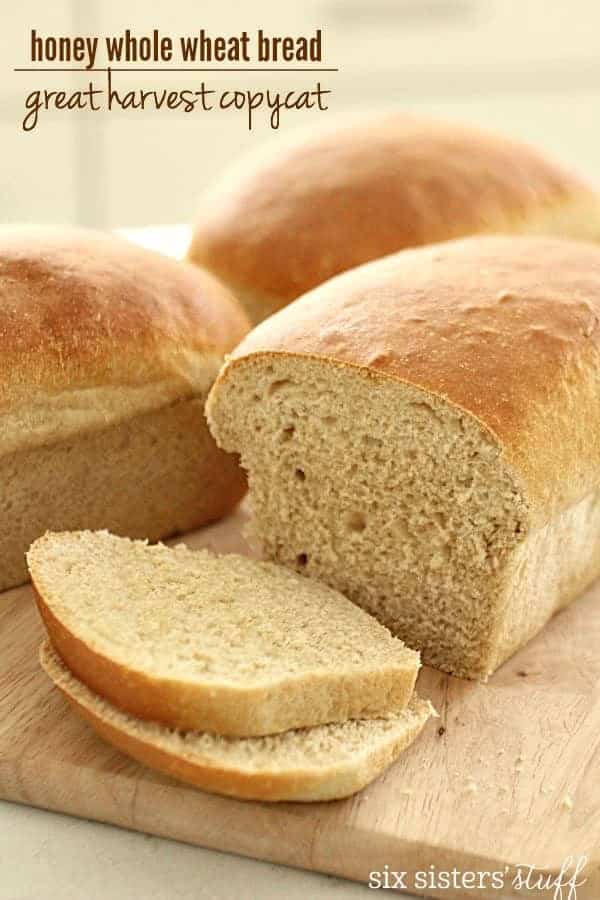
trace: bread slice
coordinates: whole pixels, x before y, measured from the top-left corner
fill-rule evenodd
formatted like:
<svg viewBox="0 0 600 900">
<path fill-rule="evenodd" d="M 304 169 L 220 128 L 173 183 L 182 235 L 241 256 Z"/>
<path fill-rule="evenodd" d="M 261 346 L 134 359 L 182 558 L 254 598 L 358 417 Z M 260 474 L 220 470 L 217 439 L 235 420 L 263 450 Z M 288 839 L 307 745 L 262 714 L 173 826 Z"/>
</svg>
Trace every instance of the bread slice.
<svg viewBox="0 0 600 900">
<path fill-rule="evenodd" d="M 429 717 L 434 711 L 430 703 L 413 696 L 407 709 L 383 718 L 351 720 L 341 723 L 296 730 L 273 736 L 246 738 L 231 738 L 196 732 L 182 733 L 154 723 L 140 721 L 112 706 L 76 679 L 47 641 L 40 649 L 40 662 L 49 677 L 75 708 L 105 740 L 140 762 L 204 790 L 244 799 L 279 801 L 323 801 L 346 797 L 360 790 L 385 770 L 418 735 Z"/>
<path fill-rule="evenodd" d="M 100 695 L 139 718 L 162 722 L 170 726 L 237 736 L 268 734 L 352 718 L 374 717 L 407 706 L 419 667 L 419 656 L 340 593 L 279 566 L 234 555 L 217 556 L 206 550 L 192 551 L 182 545 L 174 548 L 117 537 L 103 531 L 47 534 L 33 544 L 28 553 L 28 564 L 42 617 L 55 648 L 74 674 Z"/>
</svg>

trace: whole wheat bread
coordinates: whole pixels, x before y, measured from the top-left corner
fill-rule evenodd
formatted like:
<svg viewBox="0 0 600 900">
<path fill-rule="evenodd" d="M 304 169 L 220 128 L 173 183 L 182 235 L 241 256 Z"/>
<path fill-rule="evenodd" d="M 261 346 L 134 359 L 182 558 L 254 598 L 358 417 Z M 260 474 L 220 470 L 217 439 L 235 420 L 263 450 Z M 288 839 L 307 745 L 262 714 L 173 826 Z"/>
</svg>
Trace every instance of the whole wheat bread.
<svg viewBox="0 0 600 900">
<path fill-rule="evenodd" d="M 429 703 L 414 696 L 406 709 L 379 719 L 352 720 L 342 723 L 292 731 L 268 737 L 230 738 L 196 732 L 182 733 L 154 723 L 140 721 L 121 711 L 91 691 L 67 669 L 48 642 L 40 649 L 40 663 L 53 682 L 76 709 L 104 739 L 140 762 L 204 790 L 240 798 L 273 801 L 323 801 L 345 797 L 360 790 L 385 770 L 419 734 L 433 710 Z"/>
<path fill-rule="evenodd" d="M 600 250 L 596 245 L 546 238 L 486 237 L 446 243 L 397 254 L 334 278 L 261 324 L 236 348 L 212 389 L 207 406 L 209 423 L 221 448 L 239 453 L 249 476 L 254 531 L 264 555 L 331 585 L 362 605 L 410 645 L 421 650 L 425 662 L 457 675 L 484 679 L 600 574 Z"/>
<path fill-rule="evenodd" d="M 408 248 L 475 234 L 508 233 L 549 234 L 600 240 L 600 197 L 593 186 L 531 147 L 503 136 L 452 122 L 438 122 L 396 111 L 359 116 L 273 142 L 230 169 L 201 197 L 188 258 L 217 275 L 238 297 L 255 324 L 329 278 L 371 260 Z"/>
<path fill-rule="evenodd" d="M 25 551 L 45 530 L 107 529 L 133 537 L 155 540 L 214 521 L 229 512 L 244 494 L 246 484 L 235 459 L 217 448 L 208 430 L 203 412 L 206 396 L 225 356 L 248 330 L 248 322 L 236 301 L 212 276 L 109 234 L 78 228 L 9 225 L 0 227 L 0 477 L 0 591 L 26 581 Z"/>
<path fill-rule="evenodd" d="M 162 722 L 173 727 L 241 736 L 268 734 L 352 718 L 374 717 L 405 707 L 412 695 L 420 658 L 378 622 L 338 592 L 281 567 L 234 555 L 217 556 L 206 550 L 192 551 L 182 545 L 174 548 L 117 537 L 105 532 L 48 533 L 33 544 L 28 553 L 28 564 L 39 608 L 53 644 L 72 672 L 97 693 L 138 718 Z"/>
</svg>

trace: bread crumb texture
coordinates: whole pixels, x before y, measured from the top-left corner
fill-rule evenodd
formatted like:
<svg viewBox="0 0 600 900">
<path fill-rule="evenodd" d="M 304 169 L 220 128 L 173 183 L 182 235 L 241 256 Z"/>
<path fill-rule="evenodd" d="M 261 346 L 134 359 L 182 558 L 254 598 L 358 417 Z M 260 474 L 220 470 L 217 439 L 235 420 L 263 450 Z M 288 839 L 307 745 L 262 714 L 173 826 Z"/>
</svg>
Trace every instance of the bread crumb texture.
<svg viewBox="0 0 600 900">
<path fill-rule="evenodd" d="M 471 418 L 410 386 L 370 377 L 365 371 L 321 364 L 318 360 L 277 356 L 270 359 L 251 359 L 222 384 L 220 397 L 209 403 L 209 420 L 221 446 L 236 447 L 248 472 L 253 516 L 251 537 L 268 557 L 336 587 L 422 651 L 430 664 L 482 675 L 488 673 L 491 636 L 497 626 L 496 607 L 503 561 L 515 542 L 524 515 L 515 481 L 499 460 L 499 449 Z"/>
<path fill-rule="evenodd" d="M 211 552 L 120 538 L 105 532 L 50 533 L 34 543 L 27 556 L 30 572 L 52 640 L 70 668 L 97 691 L 137 715 L 179 725 L 244 734 L 261 733 L 373 713 L 384 714 L 407 703 L 412 692 L 420 658 L 378 622 L 338 592 L 280 566 L 235 555 L 214 556 Z M 153 701 L 163 688 L 167 698 L 164 710 Z M 110 667 L 101 672 L 96 665 L 109 660 Z"/>
<path fill-rule="evenodd" d="M 95 648 L 159 676 L 202 677 L 246 686 L 318 670 L 356 670 L 415 659 L 415 655 L 371 617 L 333 590 L 269 562 L 259 562 L 237 555 L 218 556 L 206 550 L 191 550 L 181 544 L 175 548 L 117 537 L 106 533 L 79 532 L 48 536 L 35 543 L 27 557 L 37 586 L 53 611 L 67 627 L 88 639 Z"/>
</svg>

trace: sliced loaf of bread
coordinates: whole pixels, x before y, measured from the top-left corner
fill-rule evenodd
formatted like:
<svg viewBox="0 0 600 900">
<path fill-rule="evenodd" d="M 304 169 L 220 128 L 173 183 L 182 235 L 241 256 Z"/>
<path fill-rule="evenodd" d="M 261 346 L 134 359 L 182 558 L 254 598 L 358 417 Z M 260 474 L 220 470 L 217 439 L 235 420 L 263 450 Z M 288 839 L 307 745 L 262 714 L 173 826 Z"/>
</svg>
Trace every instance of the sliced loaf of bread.
<svg viewBox="0 0 600 900">
<path fill-rule="evenodd" d="M 419 668 L 419 657 L 378 622 L 338 592 L 279 566 L 234 555 L 217 556 L 206 550 L 192 551 L 182 545 L 174 548 L 117 537 L 105 532 L 68 532 L 43 535 L 29 550 L 28 563 L 39 609 L 55 649 L 75 676 L 111 703 L 137 717 L 173 727 L 236 736 L 262 735 L 356 718 L 376 717 L 408 705 Z"/>
<path fill-rule="evenodd" d="M 423 655 L 424 662 L 459 676 L 483 680 L 600 575 L 600 248 L 591 244 L 547 238 L 481 237 L 401 252 L 332 279 L 254 329 L 234 351 L 211 390 L 207 405 L 208 422 L 221 448 L 239 454 L 249 478 L 254 533 L 263 555 L 341 590 Z"/>
<path fill-rule="evenodd" d="M 183 733 L 152 722 L 143 722 L 121 711 L 93 692 L 72 675 L 48 642 L 40 650 L 40 663 L 53 682 L 77 710 L 105 740 L 140 762 L 207 791 L 245 799 L 276 801 L 321 801 L 342 798 L 359 791 L 384 771 L 417 736 L 433 711 L 429 702 L 413 697 L 406 709 L 379 719 L 365 719 L 290 731 L 274 736 L 243 738 L 222 737 L 200 732 Z"/>
</svg>

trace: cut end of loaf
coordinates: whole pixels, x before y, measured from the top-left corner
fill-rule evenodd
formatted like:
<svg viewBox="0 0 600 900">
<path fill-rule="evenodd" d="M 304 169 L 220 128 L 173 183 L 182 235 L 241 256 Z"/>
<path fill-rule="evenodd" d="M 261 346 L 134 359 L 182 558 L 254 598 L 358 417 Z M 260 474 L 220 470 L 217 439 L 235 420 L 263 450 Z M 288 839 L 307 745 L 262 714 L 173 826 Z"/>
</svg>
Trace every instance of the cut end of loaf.
<svg viewBox="0 0 600 900">
<path fill-rule="evenodd" d="M 9 524 L 0 535 L 0 591 L 24 583 L 29 577 L 24 555 L 30 544 L 47 530 L 69 530 L 107 528 L 116 533 L 154 540 L 189 531 L 221 518 L 232 510 L 246 492 L 246 481 L 237 459 L 218 448 L 208 430 L 204 413 L 205 396 L 168 405 L 163 409 L 136 416 L 120 423 L 41 446 L 30 445 L 0 457 L 0 517 Z"/>
<path fill-rule="evenodd" d="M 402 639 L 421 650 L 425 662 L 459 676 L 483 679 L 496 667 L 496 639 L 503 620 L 502 591 L 511 549 L 523 537 L 525 514 L 520 492 L 494 438 L 470 415 L 427 392 L 373 372 L 323 359 L 282 353 L 256 354 L 235 360 L 226 367 L 209 397 L 207 409 L 211 430 L 222 447 L 238 452 L 249 476 L 254 536 L 266 556 L 333 586 L 370 612 Z"/>
<path fill-rule="evenodd" d="M 403 711 L 377 719 L 351 720 L 343 723 L 289 731 L 279 735 L 249 738 L 228 738 L 205 733 L 176 731 L 154 723 L 142 722 L 123 712 L 95 694 L 72 674 L 48 642 L 40 647 L 40 662 L 46 673 L 82 717 L 88 721 L 101 737 L 138 761 L 206 791 L 244 799 L 267 801 L 325 801 L 346 797 L 359 791 L 378 776 L 415 740 L 434 711 L 430 703 L 415 696 Z"/>
</svg>

